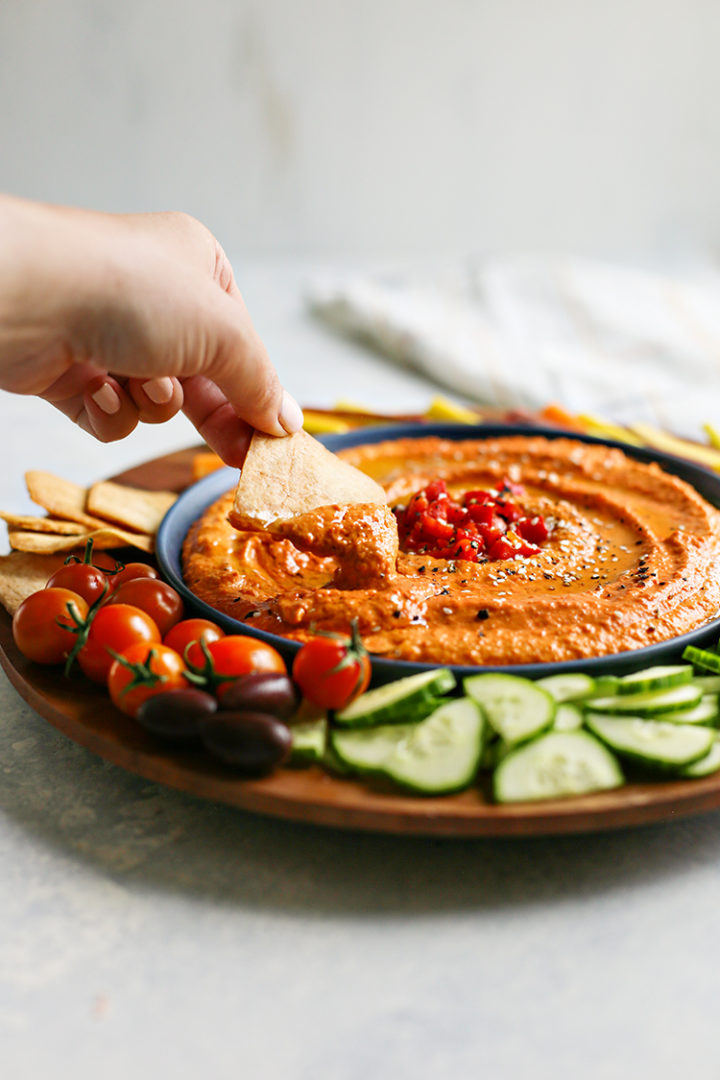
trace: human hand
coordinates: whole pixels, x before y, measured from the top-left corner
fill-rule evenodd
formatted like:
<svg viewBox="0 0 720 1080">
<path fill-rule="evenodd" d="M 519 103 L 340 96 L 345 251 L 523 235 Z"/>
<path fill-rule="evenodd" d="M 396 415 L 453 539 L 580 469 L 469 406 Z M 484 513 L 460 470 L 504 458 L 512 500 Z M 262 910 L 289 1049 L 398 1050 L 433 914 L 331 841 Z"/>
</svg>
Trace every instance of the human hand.
<svg viewBox="0 0 720 1080">
<path fill-rule="evenodd" d="M 302 411 L 282 386 L 251 321 L 222 248 L 206 227 L 187 215 L 174 213 L 114 215 L 41 205 L 0 196 L 0 389 L 43 397 L 102 442 L 124 438 L 139 422 L 164 423 L 182 408 L 204 439 L 230 465 L 241 466 L 253 427 L 274 435 L 290 434 L 302 427 Z"/>
</svg>

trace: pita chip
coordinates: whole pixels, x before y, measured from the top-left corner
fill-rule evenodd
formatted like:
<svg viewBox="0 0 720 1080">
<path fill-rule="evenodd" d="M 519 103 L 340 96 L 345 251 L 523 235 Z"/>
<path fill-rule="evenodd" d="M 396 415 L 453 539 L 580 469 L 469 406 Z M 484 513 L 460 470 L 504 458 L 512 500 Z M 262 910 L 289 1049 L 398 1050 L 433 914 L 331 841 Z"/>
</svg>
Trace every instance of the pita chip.
<svg viewBox="0 0 720 1080">
<path fill-rule="evenodd" d="M 57 518 L 14 514 L 0 510 L 0 519 L 6 522 L 10 530 L 49 533 L 56 535 L 75 535 L 87 532 L 87 528 L 81 524 Z"/>
<path fill-rule="evenodd" d="M 14 551 L 7 555 L 0 556 L 0 602 L 12 616 L 25 598 L 45 587 L 49 578 L 63 563 L 63 556 Z"/>
<path fill-rule="evenodd" d="M 81 524 L 91 528 L 101 528 L 106 522 L 85 512 L 87 490 L 73 482 L 40 470 L 30 470 L 25 475 L 26 485 L 31 499 L 53 516 Z"/>
<path fill-rule="evenodd" d="M 238 529 L 267 529 L 274 521 L 294 518 L 323 506 L 358 504 L 387 504 L 387 499 L 383 488 L 369 476 L 340 459 L 303 430 L 289 436 L 274 437 L 254 432 L 236 491 L 234 505 L 229 515 L 230 522 Z"/>
<path fill-rule="evenodd" d="M 86 510 L 91 514 L 122 526 L 148 534 L 156 533 L 163 518 L 178 497 L 175 493 L 166 491 L 152 491 L 129 487 L 110 481 L 102 481 L 92 485 L 87 494 Z"/>
<path fill-rule="evenodd" d="M 93 539 L 94 551 L 129 546 L 151 554 L 154 550 L 154 537 L 146 534 L 134 533 L 104 523 L 102 528 L 73 535 L 54 535 L 47 533 L 8 530 L 9 545 L 15 550 L 36 553 L 58 553 L 84 549 L 88 539 Z"/>
</svg>

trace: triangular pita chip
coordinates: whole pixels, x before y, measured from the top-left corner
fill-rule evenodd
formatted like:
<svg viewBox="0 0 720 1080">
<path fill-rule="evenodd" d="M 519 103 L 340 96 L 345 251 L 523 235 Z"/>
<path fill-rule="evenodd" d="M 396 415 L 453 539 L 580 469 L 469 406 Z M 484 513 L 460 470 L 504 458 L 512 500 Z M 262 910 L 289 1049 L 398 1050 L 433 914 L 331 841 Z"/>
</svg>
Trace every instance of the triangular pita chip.
<svg viewBox="0 0 720 1080">
<path fill-rule="evenodd" d="M 21 515 L 0 511 L 0 519 L 5 521 L 10 529 L 36 532 L 49 533 L 56 535 L 75 535 L 87 532 L 87 528 L 80 523 L 49 517 L 39 517 L 28 515 Z"/>
<path fill-rule="evenodd" d="M 165 491 L 151 491 L 134 488 L 108 481 L 93 484 L 87 494 L 86 508 L 90 513 L 125 527 L 149 534 L 155 533 L 166 513 L 177 499 L 176 493 Z"/>
<path fill-rule="evenodd" d="M 387 499 L 383 488 L 367 475 L 337 457 L 311 436 L 302 430 L 290 436 L 274 437 L 257 432 L 253 435 L 237 488 L 234 505 L 229 515 L 230 522 L 237 528 L 265 529 L 275 521 L 294 518 L 323 506 L 357 504 L 387 504 Z"/>
<path fill-rule="evenodd" d="M 42 532 L 8 531 L 9 545 L 15 550 L 37 553 L 48 553 L 67 552 L 84 548 L 88 539 L 92 538 L 95 550 L 109 549 L 127 546 L 134 547 L 147 553 L 152 553 L 154 549 L 154 537 L 146 534 L 134 533 L 105 523 L 102 528 L 73 535 L 58 536 Z"/>
<path fill-rule="evenodd" d="M 87 493 L 86 489 L 72 482 L 40 470 L 30 470 L 25 475 L 26 485 L 31 499 L 53 516 L 79 523 L 92 528 L 102 527 L 106 522 L 85 512 Z"/>
<path fill-rule="evenodd" d="M 33 593 L 45 588 L 49 578 L 63 563 L 63 555 L 34 554 L 16 551 L 0 557 L 0 602 L 12 616 L 25 598 Z"/>
</svg>

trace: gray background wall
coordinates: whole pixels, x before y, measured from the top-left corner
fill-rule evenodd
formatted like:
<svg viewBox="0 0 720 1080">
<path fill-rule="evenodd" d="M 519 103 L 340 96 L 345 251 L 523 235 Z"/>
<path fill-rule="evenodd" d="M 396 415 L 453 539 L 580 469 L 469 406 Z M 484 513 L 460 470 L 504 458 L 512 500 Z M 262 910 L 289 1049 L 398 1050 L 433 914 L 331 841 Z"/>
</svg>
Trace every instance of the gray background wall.
<svg viewBox="0 0 720 1080">
<path fill-rule="evenodd" d="M 111 209 L 184 208 L 206 220 L 233 253 L 322 255 L 477 253 L 539 248 L 600 254 L 657 255 L 678 248 L 712 247 L 720 236 L 720 64 L 720 5 L 712 0 L 394 0 L 208 0 L 196 4 L 163 0 L 0 0 L 0 190 Z"/>
</svg>

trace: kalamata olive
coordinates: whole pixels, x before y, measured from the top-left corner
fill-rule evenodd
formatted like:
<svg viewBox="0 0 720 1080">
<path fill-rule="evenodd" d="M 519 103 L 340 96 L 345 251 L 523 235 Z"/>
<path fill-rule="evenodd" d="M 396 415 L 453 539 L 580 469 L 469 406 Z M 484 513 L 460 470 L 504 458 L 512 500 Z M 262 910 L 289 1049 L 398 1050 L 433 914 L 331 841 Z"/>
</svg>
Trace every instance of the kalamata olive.
<svg viewBox="0 0 720 1080">
<path fill-rule="evenodd" d="M 256 712 L 270 715 L 282 720 L 288 720 L 297 709 L 299 704 L 299 694 L 294 684 L 288 676 L 277 672 L 256 672 L 240 676 L 225 690 L 220 706 L 221 710 Z"/>
<path fill-rule="evenodd" d="M 292 746 L 292 736 L 288 727 L 274 716 L 257 712 L 227 712 L 223 711 L 203 722 L 201 735 L 203 743 L 212 754 L 248 773 L 257 774 L 267 772 L 284 761 L 289 754 Z"/>
<path fill-rule="evenodd" d="M 141 706 L 136 715 L 138 722 L 149 731 L 163 738 L 175 741 L 189 741 L 199 737 L 202 724 L 217 711 L 217 699 L 201 690 L 188 688 L 171 690 L 148 698 Z"/>
</svg>

